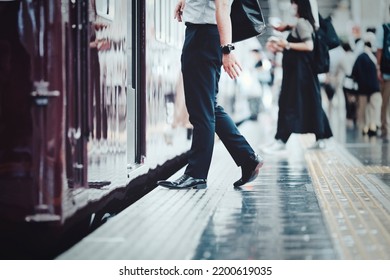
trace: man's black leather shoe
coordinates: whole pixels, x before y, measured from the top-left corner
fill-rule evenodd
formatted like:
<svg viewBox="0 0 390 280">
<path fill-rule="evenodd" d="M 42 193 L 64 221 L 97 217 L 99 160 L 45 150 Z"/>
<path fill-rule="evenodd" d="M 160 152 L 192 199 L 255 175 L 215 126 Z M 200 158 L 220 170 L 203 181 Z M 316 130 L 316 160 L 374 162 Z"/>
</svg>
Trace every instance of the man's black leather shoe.
<svg viewBox="0 0 390 280">
<path fill-rule="evenodd" d="M 172 189 L 186 189 L 190 188 L 199 189 L 203 189 L 207 188 L 206 180 L 204 179 L 197 179 L 192 177 L 185 174 L 174 181 L 158 181 L 157 184 L 164 187 Z"/>
<path fill-rule="evenodd" d="M 257 154 L 253 154 L 245 164 L 241 166 L 242 170 L 242 176 L 239 180 L 234 183 L 234 187 L 238 187 L 252 181 L 258 176 L 259 170 L 262 167 L 263 163 L 263 158 Z"/>
</svg>

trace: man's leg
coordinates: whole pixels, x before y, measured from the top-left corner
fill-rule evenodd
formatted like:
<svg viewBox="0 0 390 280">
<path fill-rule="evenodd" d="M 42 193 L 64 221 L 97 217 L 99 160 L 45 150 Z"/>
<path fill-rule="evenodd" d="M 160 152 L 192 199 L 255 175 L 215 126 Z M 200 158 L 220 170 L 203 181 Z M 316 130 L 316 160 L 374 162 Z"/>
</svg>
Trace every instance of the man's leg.
<svg viewBox="0 0 390 280">
<path fill-rule="evenodd" d="M 215 134 L 215 127 L 214 104 L 217 80 L 216 70 L 219 60 L 219 41 L 218 30 L 216 26 L 205 26 L 191 26 L 187 27 L 186 41 L 183 48 L 182 61 L 182 68 L 185 98 L 190 121 L 193 126 L 193 138 L 188 163 L 185 174 L 195 178 L 203 179 L 207 178 L 214 146 Z"/>
<path fill-rule="evenodd" d="M 221 140 L 234 160 L 237 165 L 240 166 L 247 161 L 249 157 L 255 153 L 251 146 L 244 137 L 239 131 L 237 127 L 231 118 L 224 110 L 221 106 L 217 105 L 215 109 L 216 125 L 216 132 L 218 136 Z"/>
</svg>

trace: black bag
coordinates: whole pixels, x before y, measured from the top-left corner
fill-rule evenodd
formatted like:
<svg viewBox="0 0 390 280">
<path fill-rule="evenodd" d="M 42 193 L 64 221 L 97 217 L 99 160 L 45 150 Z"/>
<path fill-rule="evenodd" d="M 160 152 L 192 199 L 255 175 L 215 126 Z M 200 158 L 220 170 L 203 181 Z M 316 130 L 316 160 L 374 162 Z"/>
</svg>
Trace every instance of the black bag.
<svg viewBox="0 0 390 280">
<path fill-rule="evenodd" d="M 328 46 L 329 50 L 333 49 L 339 46 L 340 46 L 340 40 L 338 36 L 332 23 L 332 20 L 330 16 L 326 18 L 322 18 L 321 14 L 320 16 L 319 14 L 320 29 L 322 29 L 325 36 L 326 43 Z"/>
<path fill-rule="evenodd" d="M 315 72 L 319 74 L 321 73 L 325 73 L 329 72 L 330 66 L 330 61 L 329 50 L 337 47 L 341 44 L 338 36 L 334 28 L 330 16 L 325 19 L 319 14 L 320 24 L 319 29 L 315 31 L 315 34 L 313 39 L 314 43 L 314 68 Z"/>
<path fill-rule="evenodd" d="M 314 55 L 313 64 L 314 72 L 318 74 L 323 73 L 325 73 L 329 72 L 330 67 L 330 63 L 329 48 L 326 41 L 326 35 L 323 30 L 320 27 L 314 34 L 313 38 L 314 44 L 313 57 Z"/>
<path fill-rule="evenodd" d="M 234 0 L 234 1 L 231 7 L 231 13 L 230 15 L 232 23 L 232 43 L 248 39 L 262 34 L 265 32 L 266 26 L 262 11 L 258 0 Z"/>
<path fill-rule="evenodd" d="M 329 50 L 337 47 L 341 44 L 338 36 L 334 28 L 330 17 L 324 18 L 319 14 L 320 24 L 319 29 L 315 31 L 315 35 L 313 39 L 314 43 L 314 68 L 315 72 L 319 74 L 321 73 L 325 73 L 329 72 L 330 66 L 330 61 Z"/>
</svg>

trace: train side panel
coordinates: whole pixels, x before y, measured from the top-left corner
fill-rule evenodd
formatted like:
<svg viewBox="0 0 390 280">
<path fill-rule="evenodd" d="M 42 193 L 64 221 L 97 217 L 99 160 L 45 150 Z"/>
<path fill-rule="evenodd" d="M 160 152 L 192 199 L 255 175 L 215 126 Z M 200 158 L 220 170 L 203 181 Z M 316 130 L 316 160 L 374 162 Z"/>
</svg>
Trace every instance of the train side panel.
<svg viewBox="0 0 390 280">
<path fill-rule="evenodd" d="M 131 196 L 130 184 L 142 175 L 151 175 L 171 160 L 181 156 L 189 149 L 191 128 L 185 110 L 180 70 L 180 57 L 184 26 L 174 22 L 172 17 L 175 1 L 151 0 L 110 0 L 44 1 L 0 1 L 0 134 L 0 223 L 8 227 L 19 225 L 25 232 L 26 225 L 45 225 L 37 230 L 61 229 L 70 222 L 74 225 L 81 221 L 88 222 L 93 215 L 117 200 Z"/>
</svg>

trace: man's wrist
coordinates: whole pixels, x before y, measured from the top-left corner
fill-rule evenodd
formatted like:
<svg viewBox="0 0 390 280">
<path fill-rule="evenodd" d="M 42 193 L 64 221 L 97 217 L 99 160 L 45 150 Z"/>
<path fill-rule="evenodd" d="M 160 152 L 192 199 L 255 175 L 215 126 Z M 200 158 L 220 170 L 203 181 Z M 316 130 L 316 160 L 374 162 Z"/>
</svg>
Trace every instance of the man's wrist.
<svg viewBox="0 0 390 280">
<path fill-rule="evenodd" d="M 232 50 L 233 51 L 235 49 L 234 45 L 229 43 L 230 44 L 221 45 L 221 49 L 223 54 L 230 54 Z"/>
</svg>

